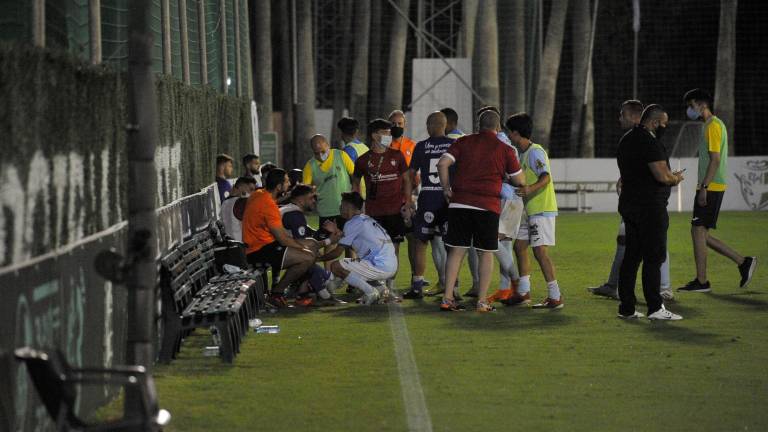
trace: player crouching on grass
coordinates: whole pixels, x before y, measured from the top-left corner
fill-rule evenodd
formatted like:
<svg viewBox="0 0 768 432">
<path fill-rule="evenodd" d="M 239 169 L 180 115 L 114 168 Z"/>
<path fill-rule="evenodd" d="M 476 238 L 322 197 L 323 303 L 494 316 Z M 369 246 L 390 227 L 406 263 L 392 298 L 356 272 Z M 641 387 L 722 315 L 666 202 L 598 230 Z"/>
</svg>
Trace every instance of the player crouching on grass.
<svg viewBox="0 0 768 432">
<path fill-rule="evenodd" d="M 343 258 L 330 264 L 332 275 L 328 285 L 333 286 L 342 280 L 363 292 L 362 303 L 366 305 L 377 303 L 380 297 L 379 289 L 383 289 L 385 282 L 396 274 L 398 263 L 392 239 L 382 226 L 372 218 L 363 214 L 364 200 L 358 192 L 342 193 L 340 209 L 340 216 L 346 220 L 343 231 L 339 229 L 333 221 L 327 221 L 322 227 L 331 234 L 330 239 L 332 244 L 338 243 L 341 247 L 337 247 L 320 257 L 318 261 L 330 261 L 340 257 L 345 250 L 354 250 L 359 258 Z"/>
</svg>

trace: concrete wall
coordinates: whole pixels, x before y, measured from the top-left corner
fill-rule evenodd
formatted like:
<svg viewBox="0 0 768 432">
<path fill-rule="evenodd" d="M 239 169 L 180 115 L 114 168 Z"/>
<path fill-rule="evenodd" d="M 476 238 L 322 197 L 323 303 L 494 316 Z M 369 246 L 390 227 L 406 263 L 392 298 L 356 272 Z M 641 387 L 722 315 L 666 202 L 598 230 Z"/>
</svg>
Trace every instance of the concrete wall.
<svg viewBox="0 0 768 432">
<path fill-rule="evenodd" d="M 723 199 L 722 210 L 736 210 L 740 211 L 755 210 L 768 210 L 768 156 L 753 156 L 751 157 L 730 157 L 728 161 L 728 189 Z M 551 159 L 551 166 L 556 186 L 560 189 L 565 188 L 564 182 L 608 182 L 615 183 L 619 176 L 619 172 L 615 159 Z M 690 212 L 692 208 L 697 180 L 697 159 L 693 158 L 670 159 L 670 164 L 673 170 L 686 169 L 684 182 L 679 186 L 672 189 L 668 210 Z M 586 194 L 587 204 L 593 212 L 617 212 L 618 198 L 613 187 L 607 192 L 595 192 Z M 558 197 L 558 205 L 563 206 L 575 206 L 575 194 L 560 193 Z"/>
</svg>

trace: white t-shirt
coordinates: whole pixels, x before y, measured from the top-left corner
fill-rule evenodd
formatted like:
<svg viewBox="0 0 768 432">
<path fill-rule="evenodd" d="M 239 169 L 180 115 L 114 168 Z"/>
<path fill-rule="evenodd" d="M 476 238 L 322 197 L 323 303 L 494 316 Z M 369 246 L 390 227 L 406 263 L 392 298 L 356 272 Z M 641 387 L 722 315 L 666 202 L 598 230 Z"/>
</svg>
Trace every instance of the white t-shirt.
<svg viewBox="0 0 768 432">
<path fill-rule="evenodd" d="M 234 213 L 234 206 L 239 197 L 234 197 L 230 196 L 221 203 L 221 219 L 224 225 L 226 234 L 234 239 L 234 240 L 242 242 L 242 221 L 237 218 Z"/>
</svg>

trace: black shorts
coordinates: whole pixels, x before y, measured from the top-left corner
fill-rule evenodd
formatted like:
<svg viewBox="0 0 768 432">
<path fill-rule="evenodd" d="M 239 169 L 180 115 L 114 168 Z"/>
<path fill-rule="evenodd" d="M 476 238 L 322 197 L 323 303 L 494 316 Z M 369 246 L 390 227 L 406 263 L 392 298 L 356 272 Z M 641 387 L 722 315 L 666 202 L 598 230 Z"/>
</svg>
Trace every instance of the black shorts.
<svg viewBox="0 0 768 432">
<path fill-rule="evenodd" d="M 373 216 L 371 217 L 382 226 L 390 236 L 394 244 L 395 243 L 400 243 L 404 241 L 405 235 L 408 231 L 402 216 L 399 213 L 395 215 L 377 216 Z"/>
<path fill-rule="evenodd" d="M 430 240 L 436 236 L 441 236 L 447 234 L 448 216 L 448 208 L 445 207 L 438 210 L 431 211 L 427 211 L 419 209 L 413 219 L 413 229 L 414 237 L 422 241 L 426 241 Z"/>
<path fill-rule="evenodd" d="M 498 237 L 499 215 L 491 211 L 460 208 L 448 208 L 448 232 L 444 239 L 444 243 L 448 246 L 454 247 L 465 248 L 473 247 L 478 250 L 494 252 L 498 250 Z"/>
<path fill-rule="evenodd" d="M 286 253 L 286 248 L 276 241 L 266 245 L 260 249 L 247 255 L 248 262 L 253 265 L 264 264 L 269 264 L 272 269 L 273 273 L 279 272 L 283 266 L 284 257 Z"/>
<path fill-rule="evenodd" d="M 693 217 L 690 223 L 694 226 L 702 226 L 708 229 L 715 229 L 724 193 L 723 191 L 707 191 L 706 195 L 707 199 L 707 204 L 703 207 L 698 204 L 698 191 L 697 189 L 694 199 Z"/>
</svg>

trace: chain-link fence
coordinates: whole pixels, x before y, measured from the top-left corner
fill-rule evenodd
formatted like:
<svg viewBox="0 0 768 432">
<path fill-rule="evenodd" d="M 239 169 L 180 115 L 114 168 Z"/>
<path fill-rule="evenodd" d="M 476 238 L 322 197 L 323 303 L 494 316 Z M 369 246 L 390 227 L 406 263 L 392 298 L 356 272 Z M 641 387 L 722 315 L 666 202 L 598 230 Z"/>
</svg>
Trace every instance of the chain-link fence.
<svg viewBox="0 0 768 432">
<path fill-rule="evenodd" d="M 386 116 L 393 107 L 388 98 L 400 101 L 396 107 L 408 111 L 417 95 L 412 94 L 413 58 L 476 57 L 489 49 L 499 67 L 491 72 L 498 92 L 485 100 L 500 104 L 505 115 L 524 109 L 540 119 L 551 116 L 547 143 L 553 157 L 613 157 L 622 131 L 617 121 L 622 101 L 637 98 L 646 104 L 659 103 L 668 109 L 675 131 L 667 135 L 667 146 L 678 156 L 695 156 L 696 132 L 684 130 L 686 120 L 682 94 L 699 86 L 716 96 L 714 114 L 730 119 L 726 124 L 735 155 L 764 154 L 768 148 L 760 139 L 768 133 L 768 123 L 760 121 L 768 106 L 768 85 L 762 77 L 762 63 L 756 59 L 768 57 L 763 23 L 768 17 L 768 2 L 744 0 L 681 0 L 669 3 L 659 0 L 569 0 L 364 0 L 349 2 L 342 0 L 313 0 L 315 75 L 318 109 L 331 110 L 341 86 L 346 110 L 362 120 Z M 366 39 L 368 60 L 366 110 L 352 108 L 350 88 L 354 80 L 355 45 Z M 733 108 L 728 110 L 727 96 L 716 95 L 716 86 L 729 78 L 718 69 L 718 62 L 723 62 L 725 72 L 730 71 L 733 90 Z M 280 61 L 274 61 L 274 87 L 290 86 L 291 70 L 280 70 Z M 558 64 L 553 87 L 542 80 L 542 64 L 551 63 L 556 55 Z M 477 79 L 490 73 L 475 61 L 472 66 L 472 90 L 486 96 Z M 591 87 L 584 112 L 584 85 L 591 51 Z M 720 15 L 731 7 L 735 12 L 729 41 L 727 24 Z M 318 129 L 331 129 L 339 117 L 338 109 L 332 120 L 323 120 Z M 404 59 L 402 72 L 392 67 L 403 45 Z M 284 102 L 275 90 L 275 111 L 280 111 Z M 559 37 L 563 45 L 558 49 L 549 50 L 549 46 Z M 543 107 L 546 97 L 553 97 L 554 107 Z M 370 19 L 360 21 L 362 8 L 369 12 Z M 564 21 L 558 22 L 555 13 L 564 9 Z M 273 26 L 293 25 L 273 19 Z M 399 30 L 398 19 L 406 22 L 404 32 Z M 273 0 L 272 7 L 279 10 L 282 2 Z M 291 53 L 275 50 L 276 58 Z M 737 53 L 730 61 L 725 50 Z M 472 108 L 482 104 L 476 97 Z"/>
<path fill-rule="evenodd" d="M 153 0 L 150 13 L 150 26 L 154 36 L 153 56 L 153 70 L 158 73 L 165 73 L 193 85 L 207 84 L 228 95 L 251 97 L 250 74 L 250 50 L 248 16 L 248 0 Z M 0 39 L 20 43 L 34 43 L 36 39 L 36 28 L 40 28 L 44 42 L 37 44 L 65 51 L 82 60 L 108 64 L 121 71 L 127 68 L 128 20 L 130 0 L 97 0 L 98 7 L 92 8 L 95 0 L 0 0 Z M 101 37 L 93 34 L 100 29 Z M 187 12 L 183 17 L 181 7 Z M 185 69 L 189 76 L 185 77 Z"/>
</svg>

